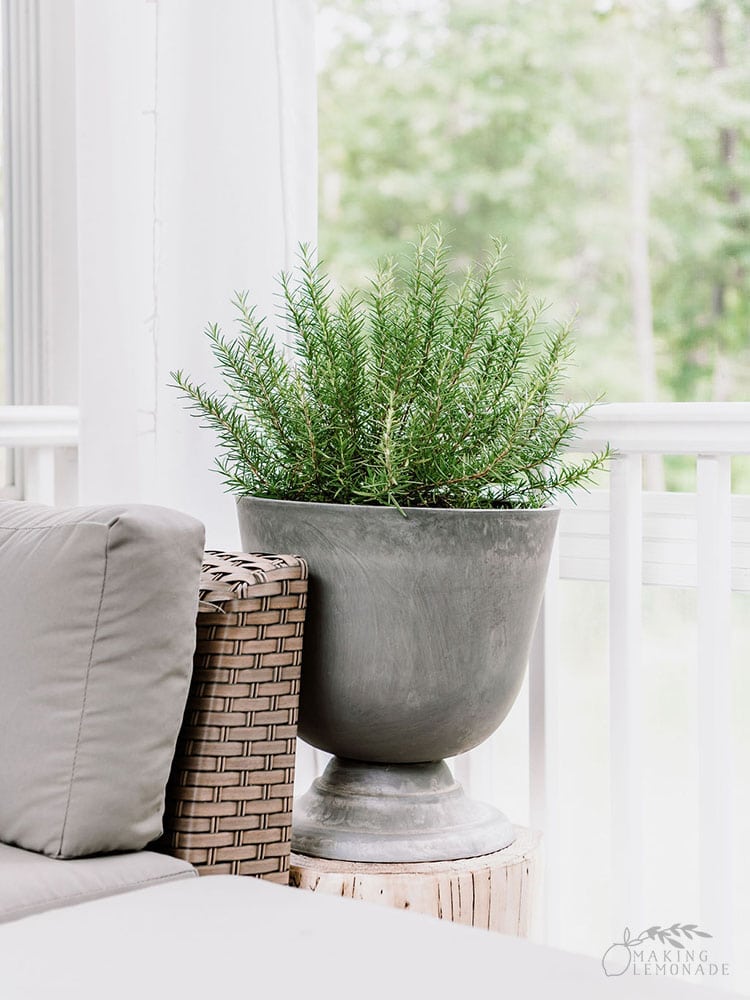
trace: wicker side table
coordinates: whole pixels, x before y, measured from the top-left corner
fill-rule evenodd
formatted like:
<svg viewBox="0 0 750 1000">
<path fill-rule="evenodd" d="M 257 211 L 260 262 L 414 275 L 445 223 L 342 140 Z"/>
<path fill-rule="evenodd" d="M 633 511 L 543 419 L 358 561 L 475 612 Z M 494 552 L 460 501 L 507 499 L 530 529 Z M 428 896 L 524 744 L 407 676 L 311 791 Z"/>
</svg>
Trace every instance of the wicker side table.
<svg viewBox="0 0 750 1000">
<path fill-rule="evenodd" d="M 206 552 L 201 580 L 196 652 L 190 692 L 167 791 L 163 836 L 158 848 L 192 863 L 201 874 L 249 874 L 286 884 L 288 879 L 301 654 L 307 590 L 307 566 L 298 556 L 262 556 Z"/>
<path fill-rule="evenodd" d="M 353 898 L 430 915 L 453 922 L 522 937 L 534 936 L 541 885 L 541 834 L 518 826 L 514 843 L 504 850 L 472 859 L 415 864 L 368 864 L 327 860 L 291 854 L 290 883 L 299 888 Z"/>
</svg>

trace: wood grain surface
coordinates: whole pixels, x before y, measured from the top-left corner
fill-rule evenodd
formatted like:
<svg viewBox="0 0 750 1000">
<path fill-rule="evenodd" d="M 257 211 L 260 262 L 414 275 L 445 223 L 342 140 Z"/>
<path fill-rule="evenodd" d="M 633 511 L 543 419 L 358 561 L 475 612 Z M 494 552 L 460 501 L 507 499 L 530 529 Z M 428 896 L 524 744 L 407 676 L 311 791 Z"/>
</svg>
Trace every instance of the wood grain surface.
<svg viewBox="0 0 750 1000">
<path fill-rule="evenodd" d="M 290 884 L 299 888 L 357 899 L 430 915 L 458 923 L 522 937 L 533 936 L 539 909 L 542 870 L 541 833 L 516 826 L 516 841 L 506 849 L 489 855 L 463 860 L 415 864 L 365 864 L 313 858 L 292 853 L 290 863 Z"/>
</svg>

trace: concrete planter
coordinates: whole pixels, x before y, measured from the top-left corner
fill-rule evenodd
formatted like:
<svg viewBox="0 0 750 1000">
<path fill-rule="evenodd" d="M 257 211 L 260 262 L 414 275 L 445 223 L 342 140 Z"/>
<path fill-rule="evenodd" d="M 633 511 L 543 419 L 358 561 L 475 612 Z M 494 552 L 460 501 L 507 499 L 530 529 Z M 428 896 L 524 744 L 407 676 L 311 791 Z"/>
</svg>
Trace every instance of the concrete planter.
<svg viewBox="0 0 750 1000">
<path fill-rule="evenodd" d="M 393 862 L 448 860 L 485 854 L 509 845 L 513 838 L 512 826 L 500 812 L 467 798 L 442 759 L 470 750 L 491 735 L 507 715 L 521 686 L 543 590 L 558 517 L 558 510 L 499 510 L 407 509 L 403 515 L 395 508 L 289 502 L 246 497 L 237 501 L 243 548 L 249 552 L 284 551 L 303 555 L 310 567 L 309 608 L 305 636 L 299 731 L 304 740 L 335 755 L 325 773 L 295 805 L 293 848 L 300 853 L 343 860 Z"/>
</svg>

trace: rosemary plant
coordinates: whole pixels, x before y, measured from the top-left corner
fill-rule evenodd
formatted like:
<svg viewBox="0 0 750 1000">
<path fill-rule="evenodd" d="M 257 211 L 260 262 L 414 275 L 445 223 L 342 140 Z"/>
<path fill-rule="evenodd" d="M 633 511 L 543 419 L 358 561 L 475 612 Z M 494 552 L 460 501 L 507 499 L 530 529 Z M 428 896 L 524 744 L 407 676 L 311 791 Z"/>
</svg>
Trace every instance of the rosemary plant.
<svg viewBox="0 0 750 1000">
<path fill-rule="evenodd" d="M 220 450 L 216 465 L 228 489 L 240 494 L 287 500 L 408 507 L 542 507 L 577 486 L 586 485 L 607 457 L 606 451 L 572 463 L 564 458 L 587 406 L 562 405 L 557 398 L 571 351 L 570 324 L 543 327 L 540 306 L 521 288 L 503 292 L 496 281 L 506 249 L 497 241 L 487 259 L 472 266 L 458 289 L 449 278 L 450 257 L 438 227 L 423 233 L 406 261 L 382 263 L 368 289 L 334 295 L 330 280 L 308 246 L 301 247 L 297 271 L 280 275 L 280 328 L 291 341 L 285 351 L 243 293 L 235 297 L 240 335 L 228 339 L 215 324 L 206 330 L 226 389 L 215 393 L 178 370 L 171 375 L 196 415 L 217 433 Z"/>
</svg>

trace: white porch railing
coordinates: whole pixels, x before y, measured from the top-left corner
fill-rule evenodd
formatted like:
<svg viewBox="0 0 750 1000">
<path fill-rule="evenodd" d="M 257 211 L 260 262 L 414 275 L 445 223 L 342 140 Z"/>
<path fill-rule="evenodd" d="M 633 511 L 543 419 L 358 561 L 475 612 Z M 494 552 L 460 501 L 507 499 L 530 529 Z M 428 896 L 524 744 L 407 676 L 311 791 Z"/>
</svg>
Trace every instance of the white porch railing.
<svg viewBox="0 0 750 1000">
<path fill-rule="evenodd" d="M 59 449 L 76 447 L 78 443 L 79 414 L 77 408 L 64 406 L 0 406 L 0 447 L 16 449 L 23 455 L 23 495 L 27 499 L 43 503 L 54 504 L 58 493 L 57 458 Z"/>
<path fill-rule="evenodd" d="M 729 949 L 732 931 L 732 850 L 730 652 L 730 602 L 732 590 L 750 590 L 750 496 L 731 496 L 730 456 L 750 453 L 750 403 L 722 404 L 621 404 L 597 406 L 591 413 L 577 449 L 596 449 L 608 440 L 614 450 L 608 490 L 578 496 L 578 506 L 563 504 L 559 538 L 530 662 L 530 788 L 531 824 L 545 831 L 548 937 L 557 939 L 560 922 L 559 874 L 566 860 L 561 854 L 557 693 L 559 681 L 558 579 L 609 580 L 610 758 L 613 930 L 642 921 L 642 722 L 641 675 L 642 587 L 644 583 L 697 588 L 700 921 Z M 642 457 L 649 454 L 696 456 L 696 492 L 692 494 L 642 492 Z"/>
</svg>

